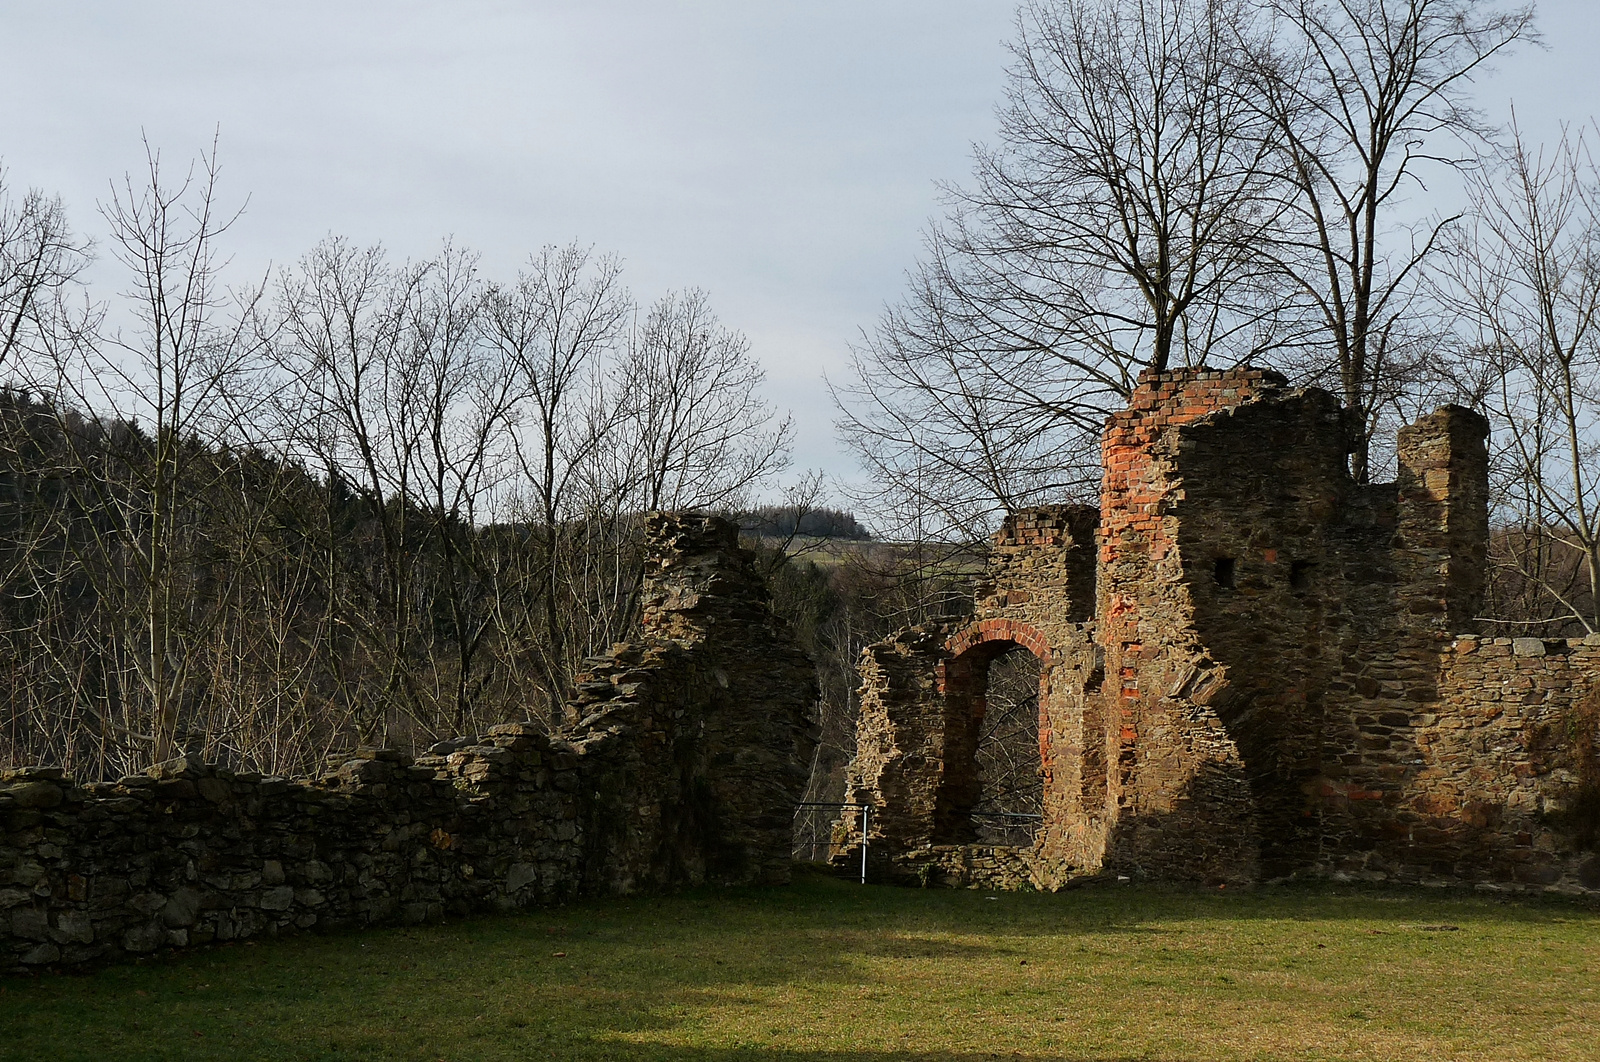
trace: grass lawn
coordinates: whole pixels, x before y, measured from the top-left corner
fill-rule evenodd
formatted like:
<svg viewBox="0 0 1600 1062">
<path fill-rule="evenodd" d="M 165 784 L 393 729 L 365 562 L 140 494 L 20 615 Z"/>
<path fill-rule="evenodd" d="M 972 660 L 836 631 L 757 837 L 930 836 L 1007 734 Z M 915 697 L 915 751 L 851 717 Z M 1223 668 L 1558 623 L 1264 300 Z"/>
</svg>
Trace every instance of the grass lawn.
<svg viewBox="0 0 1600 1062">
<path fill-rule="evenodd" d="M 1125 885 L 1038 896 L 868 887 L 807 875 L 788 889 L 691 892 L 672 897 L 599 902 L 437 926 L 291 939 L 225 947 L 79 977 L 0 978 L 0 1059 L 114 1061 L 142 1059 L 638 1059 L 770 1062 L 965 1059 L 1600 1059 L 1600 912 L 1575 905 L 1324 887 L 1217 893 Z"/>
</svg>

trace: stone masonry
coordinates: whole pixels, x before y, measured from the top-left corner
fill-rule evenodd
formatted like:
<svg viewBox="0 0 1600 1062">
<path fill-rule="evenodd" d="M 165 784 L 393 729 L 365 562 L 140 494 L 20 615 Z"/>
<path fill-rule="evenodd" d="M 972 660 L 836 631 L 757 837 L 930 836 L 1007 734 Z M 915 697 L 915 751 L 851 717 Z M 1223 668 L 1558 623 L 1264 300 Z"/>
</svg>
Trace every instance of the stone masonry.
<svg viewBox="0 0 1600 1062">
<path fill-rule="evenodd" d="M 484 736 L 441 742 L 415 761 L 392 750 L 357 749 L 316 778 L 263 778 L 181 758 L 115 783 L 76 785 L 58 769 L 32 768 L 0 774 L 0 968 L 83 967 L 167 948 L 316 928 L 430 921 L 450 914 L 553 903 L 577 895 L 619 893 L 706 882 L 733 884 L 785 881 L 790 863 L 790 811 L 802 790 L 814 740 L 815 671 L 788 628 L 768 607 L 765 587 L 727 520 L 691 515 L 653 514 L 646 525 L 652 560 L 645 584 L 644 637 L 591 662 L 563 732 L 551 737 L 527 722 L 497 726 Z"/>
<path fill-rule="evenodd" d="M 1011 514 L 998 534 L 968 622 L 905 631 L 863 653 L 859 744 L 846 798 L 874 804 L 871 846 L 881 873 L 950 884 L 1055 886 L 1099 873 L 1235 884 L 1310 875 L 1600 893 L 1592 807 L 1600 797 L 1600 636 L 1559 642 L 1477 636 L 1488 539 L 1486 421 L 1463 407 L 1446 407 L 1401 430 L 1397 483 L 1360 486 L 1348 474 L 1345 413 L 1326 391 L 1291 389 L 1273 372 L 1188 370 L 1143 376 L 1128 406 L 1106 424 L 1101 506 L 1052 506 Z M 979 795 L 973 760 L 990 660 L 1020 646 L 1039 656 L 1044 822 L 1031 849 L 975 847 L 970 812 Z M 860 843 L 841 827 L 842 848 Z"/>
</svg>

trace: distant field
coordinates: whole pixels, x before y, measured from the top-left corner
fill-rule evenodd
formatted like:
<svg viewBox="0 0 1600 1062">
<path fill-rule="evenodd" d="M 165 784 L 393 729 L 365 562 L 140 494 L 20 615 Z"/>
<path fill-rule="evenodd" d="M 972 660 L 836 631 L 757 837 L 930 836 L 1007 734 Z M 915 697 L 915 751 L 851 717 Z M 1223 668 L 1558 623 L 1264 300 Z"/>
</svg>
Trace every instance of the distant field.
<svg viewBox="0 0 1600 1062">
<path fill-rule="evenodd" d="M 1226 893 L 1140 887 L 1098 888 L 1052 895 L 902 890 L 807 877 L 789 889 L 693 892 L 669 898 L 586 903 L 553 910 L 450 924 L 228 947 L 88 976 L 0 979 L 0 1059 L 221 1059 L 637 1059 L 775 1062 L 965 1059 L 1092 1060 L 1331 1059 L 1600 1059 L 1600 912 L 1564 903 L 1501 902 L 1492 898 L 1325 888 Z"/>
<path fill-rule="evenodd" d="M 800 562 L 809 561 L 824 569 L 838 566 L 850 560 L 860 560 L 870 565 L 888 567 L 893 566 L 899 557 L 917 548 L 909 543 L 798 536 L 791 540 L 769 538 L 762 540 L 769 546 L 782 546 L 789 555 Z M 984 558 L 981 553 L 948 544 L 935 543 L 923 546 L 923 556 L 949 574 L 976 574 L 983 570 Z"/>
</svg>

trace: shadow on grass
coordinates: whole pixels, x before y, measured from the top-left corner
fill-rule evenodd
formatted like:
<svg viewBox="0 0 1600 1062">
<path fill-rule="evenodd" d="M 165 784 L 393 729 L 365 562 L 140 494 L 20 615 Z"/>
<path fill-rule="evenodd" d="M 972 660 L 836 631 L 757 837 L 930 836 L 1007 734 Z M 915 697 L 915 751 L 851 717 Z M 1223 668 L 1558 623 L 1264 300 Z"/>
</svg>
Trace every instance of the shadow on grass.
<svg viewBox="0 0 1600 1062">
<path fill-rule="evenodd" d="M 1165 951 L 1189 938 L 1187 923 L 1354 923 L 1342 939 L 1376 947 L 1363 933 L 1457 926 L 1484 931 L 1577 922 L 1585 935 L 1600 927 L 1600 912 L 1568 903 L 1512 902 L 1472 895 L 1305 886 L 1225 893 L 1157 887 L 1096 887 L 1052 895 L 924 891 L 863 886 L 807 875 L 789 889 L 696 891 L 669 897 L 601 901 L 436 926 L 325 935 L 218 948 L 83 976 L 0 979 L 0 1059 L 293 1059 L 654 1059 L 666 1062 L 906 1062 L 1003 1057 L 1041 1062 L 1106 1062 L 1131 1057 L 1179 1060 L 1188 1057 L 1115 1045 L 1070 1045 L 1061 1053 L 1017 1051 L 997 1037 L 996 1053 L 864 1047 L 895 1040 L 881 1031 L 902 1028 L 916 1045 L 926 1021 L 985 1010 L 975 996 L 945 999 L 927 985 L 938 977 L 966 992 L 960 978 L 974 971 L 1020 971 L 1033 938 L 1059 938 L 1050 954 L 1097 946 Z M 1044 1004 L 1048 988 L 1013 979 L 1002 1002 L 1025 1015 Z M 822 1049 L 773 1045 L 812 1041 L 851 1044 Z M 699 1037 L 719 1046 L 681 1046 Z M 859 1037 L 841 1023 L 860 1022 Z"/>
</svg>

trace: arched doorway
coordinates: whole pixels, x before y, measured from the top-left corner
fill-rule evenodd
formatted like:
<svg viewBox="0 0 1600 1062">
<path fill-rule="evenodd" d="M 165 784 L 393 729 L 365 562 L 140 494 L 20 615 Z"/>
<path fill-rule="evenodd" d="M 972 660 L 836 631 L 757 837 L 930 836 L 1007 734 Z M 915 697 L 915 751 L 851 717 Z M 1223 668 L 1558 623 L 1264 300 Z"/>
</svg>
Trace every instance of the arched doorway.
<svg viewBox="0 0 1600 1062">
<path fill-rule="evenodd" d="M 934 806 L 933 840 L 934 844 L 1029 844 L 1042 807 L 1044 756 L 1040 738 L 1040 701 L 1045 669 L 1037 649 L 1006 633 L 998 636 L 954 639 L 951 648 L 958 653 L 944 663 L 941 687 L 944 699 L 942 772 Z"/>
<path fill-rule="evenodd" d="M 1044 768 L 1040 742 L 1041 663 L 1034 653 L 1020 645 L 994 658 L 990 664 L 976 756 L 979 779 L 979 798 L 972 814 L 979 844 L 1032 845 L 1042 813 Z"/>
</svg>

